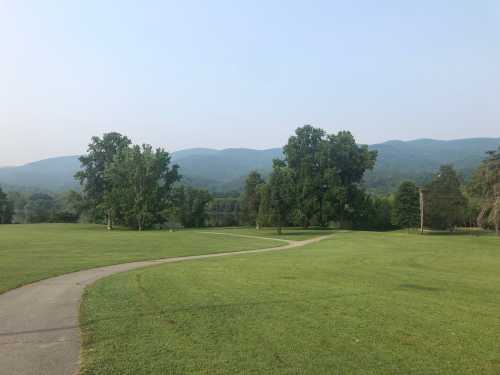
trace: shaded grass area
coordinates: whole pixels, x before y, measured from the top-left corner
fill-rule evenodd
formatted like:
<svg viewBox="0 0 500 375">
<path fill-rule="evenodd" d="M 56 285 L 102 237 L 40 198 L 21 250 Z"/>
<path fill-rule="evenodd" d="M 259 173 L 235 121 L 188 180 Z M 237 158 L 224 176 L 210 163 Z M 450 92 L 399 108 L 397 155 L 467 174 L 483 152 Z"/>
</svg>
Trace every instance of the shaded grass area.
<svg viewBox="0 0 500 375">
<path fill-rule="evenodd" d="M 143 260 L 177 256 L 185 256 L 230 251 L 236 251 L 284 245 L 280 242 L 249 238 L 218 236 L 200 233 L 194 230 L 184 230 L 171 233 L 167 231 L 149 231 L 141 232 L 125 230 L 117 230 L 109 232 L 103 226 L 74 224 L 33 224 L 31 225 L 0 225 L 0 293 L 24 284 L 65 273 L 101 266 Z"/>
<path fill-rule="evenodd" d="M 437 236 L 421 236 L 402 233 L 345 232 L 336 234 L 330 239 L 304 248 L 281 252 L 171 264 L 116 275 L 102 280 L 86 291 L 81 309 L 81 321 L 84 335 L 83 358 L 83 374 L 424 374 L 500 374 L 500 241 L 495 237 Z"/>
</svg>

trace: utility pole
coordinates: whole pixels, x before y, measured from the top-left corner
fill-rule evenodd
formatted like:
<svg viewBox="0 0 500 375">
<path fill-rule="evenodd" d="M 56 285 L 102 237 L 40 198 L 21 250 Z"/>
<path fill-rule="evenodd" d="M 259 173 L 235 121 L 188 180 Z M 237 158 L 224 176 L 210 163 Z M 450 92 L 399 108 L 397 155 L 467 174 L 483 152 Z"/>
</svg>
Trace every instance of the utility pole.
<svg viewBox="0 0 500 375">
<path fill-rule="evenodd" d="M 424 232 L 424 219 L 425 199 L 425 194 L 426 192 L 424 188 L 420 188 L 419 190 L 420 200 L 420 230 L 422 235 Z"/>
</svg>

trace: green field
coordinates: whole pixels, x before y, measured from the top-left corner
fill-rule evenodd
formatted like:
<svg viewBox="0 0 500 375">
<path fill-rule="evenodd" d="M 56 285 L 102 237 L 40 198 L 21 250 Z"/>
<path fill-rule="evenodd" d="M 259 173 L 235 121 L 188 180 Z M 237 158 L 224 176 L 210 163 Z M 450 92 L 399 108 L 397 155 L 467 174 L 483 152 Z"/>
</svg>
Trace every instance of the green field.
<svg viewBox="0 0 500 375">
<path fill-rule="evenodd" d="M 422 236 L 403 233 L 344 232 L 335 234 L 332 239 L 295 250 L 163 265 L 116 275 L 99 281 L 86 292 L 81 308 L 81 322 L 84 334 L 83 374 L 335 374 L 500 374 L 500 241 L 493 236 L 437 235 Z"/>
<path fill-rule="evenodd" d="M 267 247 L 282 246 L 283 242 L 201 233 L 196 230 L 184 230 L 171 233 L 167 231 L 151 231 L 141 232 L 126 230 L 107 231 L 104 226 L 72 224 L 33 224 L 29 225 L 0 225 L 0 293 L 24 284 L 65 273 L 101 266 L 140 260 L 155 259 L 176 256 L 185 256 L 230 251 L 236 251 Z M 240 233 L 246 233 L 243 228 Z M 291 229 L 288 233 L 293 234 Z"/>
<path fill-rule="evenodd" d="M 226 235 L 239 235 L 263 237 L 275 239 L 279 239 L 293 241 L 300 241 L 309 239 L 320 236 L 328 235 L 334 233 L 334 231 L 330 229 L 317 228 L 311 229 L 284 228 L 281 235 L 277 234 L 277 230 L 273 228 L 262 228 L 258 230 L 246 227 L 228 227 L 226 228 L 208 228 L 200 229 L 201 232 L 205 232 L 222 233 Z"/>
</svg>

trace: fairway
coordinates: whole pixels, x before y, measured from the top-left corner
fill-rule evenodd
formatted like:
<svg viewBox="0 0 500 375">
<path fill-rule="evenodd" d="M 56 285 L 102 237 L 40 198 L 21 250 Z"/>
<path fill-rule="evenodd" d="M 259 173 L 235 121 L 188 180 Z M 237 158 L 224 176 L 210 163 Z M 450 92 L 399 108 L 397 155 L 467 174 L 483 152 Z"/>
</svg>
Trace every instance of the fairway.
<svg viewBox="0 0 500 375">
<path fill-rule="evenodd" d="M 0 225 L 0 293 L 13 288 L 35 281 L 74 271 L 108 265 L 141 260 L 157 259 L 167 257 L 196 255 L 230 251 L 237 251 L 284 245 L 283 243 L 264 239 L 229 236 L 218 236 L 194 230 L 182 230 L 174 232 L 162 231 L 152 231 L 140 232 L 128 230 L 115 230 L 108 232 L 104 226 L 96 225 L 66 224 L 34 224 L 30 225 Z M 238 232 L 245 234 L 245 228 Z"/>
<path fill-rule="evenodd" d="M 291 241 L 301 241 L 310 239 L 316 237 L 332 234 L 334 230 L 321 228 L 308 229 L 294 228 L 284 228 L 282 235 L 278 234 L 275 228 L 262 228 L 258 230 L 254 228 L 234 227 L 229 227 L 225 228 L 204 228 L 199 231 L 206 232 L 220 233 L 226 235 L 238 235 L 249 236 L 264 237 L 272 239 L 277 239 Z"/>
<path fill-rule="evenodd" d="M 415 235 L 403 233 L 339 232 L 332 239 L 303 248 L 289 251 L 165 265 L 115 275 L 98 282 L 86 292 L 81 308 L 81 323 L 84 337 L 82 374 L 349 374 L 499 374 L 500 367 L 500 242 L 492 236 Z"/>
</svg>

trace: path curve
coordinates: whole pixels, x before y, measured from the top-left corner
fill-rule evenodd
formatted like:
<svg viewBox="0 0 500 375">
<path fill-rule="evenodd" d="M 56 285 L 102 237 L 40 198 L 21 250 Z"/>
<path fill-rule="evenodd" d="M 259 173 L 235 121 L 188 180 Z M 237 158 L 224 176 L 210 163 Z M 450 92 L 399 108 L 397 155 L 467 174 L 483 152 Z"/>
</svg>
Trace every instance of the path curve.
<svg viewBox="0 0 500 375">
<path fill-rule="evenodd" d="M 299 247 L 320 241 L 332 235 L 328 235 L 302 241 L 288 241 L 286 245 L 277 247 L 233 252 L 216 253 L 196 256 L 176 257 L 147 261 L 141 261 L 97 268 L 75 272 L 44 280 L 9 291 L 0 295 L 0 375 L 73 375 L 79 373 L 80 332 L 78 321 L 79 304 L 85 287 L 101 278 L 117 273 L 153 265 L 183 261 L 285 250 Z"/>
</svg>

